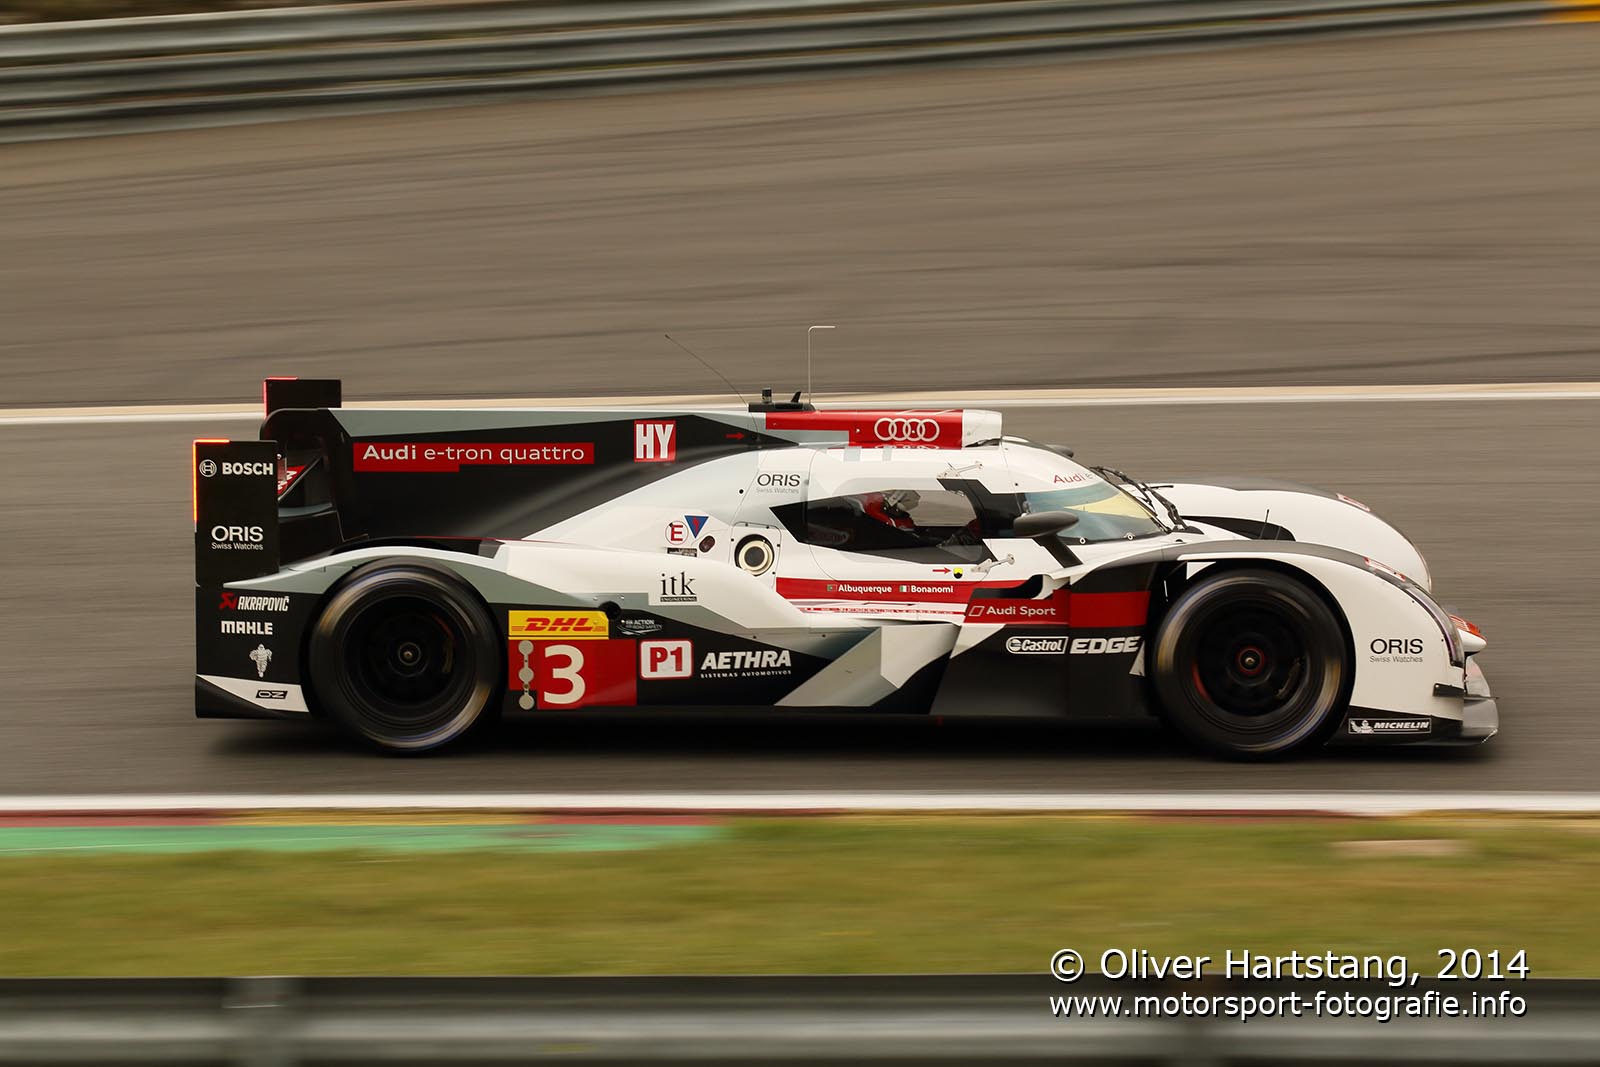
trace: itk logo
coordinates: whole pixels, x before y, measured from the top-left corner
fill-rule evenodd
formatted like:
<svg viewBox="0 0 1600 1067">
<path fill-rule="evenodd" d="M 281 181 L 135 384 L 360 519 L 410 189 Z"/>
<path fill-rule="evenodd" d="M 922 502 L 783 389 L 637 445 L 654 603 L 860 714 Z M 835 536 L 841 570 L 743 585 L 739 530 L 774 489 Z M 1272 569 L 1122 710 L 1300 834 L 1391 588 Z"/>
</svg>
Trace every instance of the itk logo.
<svg viewBox="0 0 1600 1067">
<path fill-rule="evenodd" d="M 693 589 L 693 580 L 684 571 L 674 575 L 661 574 L 660 579 L 660 593 L 658 599 L 662 602 L 678 602 L 685 603 L 697 601 L 697 597 Z"/>
<path fill-rule="evenodd" d="M 258 678 L 264 677 L 267 668 L 273 657 L 273 652 L 262 644 L 259 645 L 247 655 L 254 664 L 258 673 Z"/>
<path fill-rule="evenodd" d="M 635 436 L 634 462 L 665 462 L 674 461 L 676 457 L 675 421 L 636 420 L 634 424 Z"/>
</svg>

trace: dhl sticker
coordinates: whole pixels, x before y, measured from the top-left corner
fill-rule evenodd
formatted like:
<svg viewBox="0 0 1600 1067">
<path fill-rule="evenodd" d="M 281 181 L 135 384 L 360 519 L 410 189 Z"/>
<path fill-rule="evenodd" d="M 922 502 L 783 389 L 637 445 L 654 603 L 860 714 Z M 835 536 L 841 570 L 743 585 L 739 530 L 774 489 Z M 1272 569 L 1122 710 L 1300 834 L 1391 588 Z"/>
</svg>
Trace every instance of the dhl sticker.
<svg viewBox="0 0 1600 1067">
<path fill-rule="evenodd" d="M 510 637 L 537 640 L 561 639 L 565 640 L 604 639 L 609 636 L 608 618 L 603 612 L 590 610 L 567 610 L 517 611 L 508 612 L 508 633 Z"/>
</svg>

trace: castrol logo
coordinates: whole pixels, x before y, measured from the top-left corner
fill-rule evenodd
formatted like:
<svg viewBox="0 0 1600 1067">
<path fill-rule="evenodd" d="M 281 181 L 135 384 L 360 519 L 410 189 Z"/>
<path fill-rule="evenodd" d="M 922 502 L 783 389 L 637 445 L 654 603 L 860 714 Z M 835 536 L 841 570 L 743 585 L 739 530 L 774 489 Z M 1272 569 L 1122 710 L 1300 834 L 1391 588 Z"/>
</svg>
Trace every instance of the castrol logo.
<svg viewBox="0 0 1600 1067">
<path fill-rule="evenodd" d="M 883 417 L 877 420 L 874 425 L 874 433 L 878 440 L 886 442 L 905 443 L 922 443 L 936 441 L 939 435 L 939 425 L 935 420 L 924 418 Z"/>
</svg>

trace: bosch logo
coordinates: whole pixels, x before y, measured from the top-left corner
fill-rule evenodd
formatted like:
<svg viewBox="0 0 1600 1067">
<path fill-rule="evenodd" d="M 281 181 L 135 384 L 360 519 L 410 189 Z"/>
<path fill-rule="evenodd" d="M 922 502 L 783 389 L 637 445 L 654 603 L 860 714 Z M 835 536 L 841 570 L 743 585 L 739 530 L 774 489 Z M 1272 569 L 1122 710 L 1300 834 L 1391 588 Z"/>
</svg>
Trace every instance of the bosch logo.
<svg viewBox="0 0 1600 1067">
<path fill-rule="evenodd" d="M 940 433 L 940 427 L 936 420 L 923 418 L 884 417 L 877 420 L 874 425 L 874 433 L 878 440 L 888 442 L 923 443 L 936 441 Z"/>
<path fill-rule="evenodd" d="M 208 478 L 214 477 L 218 472 L 218 466 L 216 462 L 210 459 L 205 459 L 200 462 L 198 466 L 198 470 L 201 475 Z"/>
<path fill-rule="evenodd" d="M 224 475 L 268 475 L 276 479 L 277 475 L 276 463 L 270 462 L 240 462 L 224 461 L 220 466 L 220 472 Z"/>
<path fill-rule="evenodd" d="M 264 529 L 260 526 L 234 526 L 216 525 L 210 530 L 211 538 L 214 542 L 225 543 L 236 543 L 259 544 L 265 542 Z"/>
<path fill-rule="evenodd" d="M 1059 654 L 1066 652 L 1066 637 L 1045 637 L 1041 638 L 1011 637 L 1005 643 L 1006 652 L 1014 654 Z"/>
</svg>

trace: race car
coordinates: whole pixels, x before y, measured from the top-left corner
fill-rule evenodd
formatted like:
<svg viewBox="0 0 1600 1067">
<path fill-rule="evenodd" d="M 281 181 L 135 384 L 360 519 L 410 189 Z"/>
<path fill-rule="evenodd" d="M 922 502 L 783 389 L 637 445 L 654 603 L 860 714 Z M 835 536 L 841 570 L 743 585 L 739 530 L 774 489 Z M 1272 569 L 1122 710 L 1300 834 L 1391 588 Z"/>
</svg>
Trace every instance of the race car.
<svg viewBox="0 0 1600 1067">
<path fill-rule="evenodd" d="M 268 379 L 259 439 L 193 443 L 196 574 L 196 711 L 201 718 L 327 718 L 382 750 L 432 751 L 502 717 L 602 708 L 766 708 L 923 714 L 1162 720 L 1203 750 L 1230 758 L 1270 758 L 1319 746 L 1483 742 L 1498 730 L 1498 710 L 1474 656 L 1486 647 L 1478 628 L 1440 607 L 1418 548 L 1360 502 L 1339 494 L 1259 478 L 1153 483 L 1078 461 L 1070 449 L 1005 435 L 997 411 L 827 409 L 766 393 L 746 410 L 343 408 L 338 380 Z"/>
</svg>

